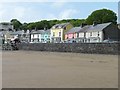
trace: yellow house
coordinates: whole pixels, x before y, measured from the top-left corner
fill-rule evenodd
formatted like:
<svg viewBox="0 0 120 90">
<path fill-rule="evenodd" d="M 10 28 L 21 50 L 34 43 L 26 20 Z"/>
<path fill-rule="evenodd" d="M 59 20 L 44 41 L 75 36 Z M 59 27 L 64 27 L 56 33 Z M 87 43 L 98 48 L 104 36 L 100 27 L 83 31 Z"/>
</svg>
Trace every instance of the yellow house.
<svg viewBox="0 0 120 90">
<path fill-rule="evenodd" d="M 54 25 L 51 29 L 51 42 L 55 43 L 59 43 L 64 41 L 65 39 L 65 33 L 73 27 L 72 24 L 68 23 L 61 23 L 63 24 L 58 24 Z"/>
</svg>

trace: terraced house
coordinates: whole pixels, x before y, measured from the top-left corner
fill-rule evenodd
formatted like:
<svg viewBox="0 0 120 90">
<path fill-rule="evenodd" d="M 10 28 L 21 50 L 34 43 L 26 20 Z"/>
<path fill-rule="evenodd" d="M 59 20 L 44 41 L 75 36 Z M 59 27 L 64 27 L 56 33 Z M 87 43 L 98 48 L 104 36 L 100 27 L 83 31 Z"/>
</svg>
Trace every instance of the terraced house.
<svg viewBox="0 0 120 90">
<path fill-rule="evenodd" d="M 65 40 L 72 43 L 72 42 L 76 41 L 76 40 L 78 37 L 78 33 L 81 29 L 81 27 L 74 27 L 72 28 L 65 33 Z"/>
<path fill-rule="evenodd" d="M 13 32 L 14 31 L 13 26 L 11 23 L 7 22 L 3 22 L 1 23 L 0 24 L 0 40 L 4 39 L 6 44 L 8 42 L 12 39 L 11 38 L 10 32 Z"/>
<path fill-rule="evenodd" d="M 109 41 L 113 40 L 111 41 L 116 41 L 120 40 L 120 36 L 117 34 L 120 33 L 120 31 L 117 26 L 110 22 L 108 23 L 98 24 L 95 22 L 94 21 L 93 25 L 81 25 L 81 27 L 75 27 L 67 31 L 65 35 L 65 39 L 66 41 L 71 43 L 74 42 L 74 41 L 80 43 L 78 42 L 83 43 L 91 43 L 96 42 L 94 43 L 99 42 L 104 42 L 105 40 Z"/>
<path fill-rule="evenodd" d="M 46 30 L 39 30 L 37 31 L 33 30 L 30 34 L 30 39 L 31 43 L 49 43 L 50 41 L 50 29 Z"/>
<path fill-rule="evenodd" d="M 86 37 L 86 42 L 103 42 L 105 40 L 112 40 L 116 41 L 120 39 L 118 35 L 118 34 L 120 31 L 120 30 L 118 30 L 117 26 L 110 22 L 111 23 L 105 23 L 101 24 L 93 23 L 93 25 L 89 25 L 89 28 L 87 28 Z"/>
<path fill-rule="evenodd" d="M 51 40 L 49 40 L 53 43 L 59 43 L 64 41 L 65 39 L 65 33 L 73 27 L 72 24 L 68 23 L 61 23 L 63 24 L 58 24 L 54 25 L 51 29 Z"/>
<path fill-rule="evenodd" d="M 40 43 L 41 41 L 41 35 L 43 31 L 44 33 L 44 30 L 40 30 L 36 31 L 37 30 L 32 30 L 30 33 L 30 43 Z"/>
<path fill-rule="evenodd" d="M 50 29 L 46 30 L 44 30 L 41 34 L 41 43 L 50 43 Z"/>
</svg>

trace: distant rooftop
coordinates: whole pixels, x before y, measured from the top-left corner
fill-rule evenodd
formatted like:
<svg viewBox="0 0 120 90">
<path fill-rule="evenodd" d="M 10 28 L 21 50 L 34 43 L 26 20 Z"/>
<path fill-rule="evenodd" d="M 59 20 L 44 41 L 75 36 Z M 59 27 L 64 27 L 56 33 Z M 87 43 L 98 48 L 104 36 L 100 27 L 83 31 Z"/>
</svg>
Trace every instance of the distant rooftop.
<svg viewBox="0 0 120 90">
<path fill-rule="evenodd" d="M 53 28 L 55 29 L 64 28 L 69 24 L 71 23 L 63 23 L 61 24 L 57 24 L 52 27 Z"/>
<path fill-rule="evenodd" d="M 46 33 L 50 33 L 50 29 L 46 30 L 39 30 L 35 31 L 37 30 L 32 30 L 31 33 L 34 34 L 39 34 Z"/>
<path fill-rule="evenodd" d="M 98 24 L 94 26 L 95 25 L 90 25 L 88 29 L 87 28 L 87 32 L 89 32 L 93 31 L 91 32 L 96 31 L 101 31 L 105 28 L 111 24 L 111 22 L 109 23 Z"/>
<path fill-rule="evenodd" d="M 78 32 L 81 30 L 81 27 L 74 27 L 67 32 L 65 33 L 68 34 Z"/>
<path fill-rule="evenodd" d="M 111 21 L 110 23 L 106 23 L 93 25 L 86 25 L 83 27 L 74 27 L 67 32 L 65 33 L 67 34 L 79 32 L 90 32 L 97 31 L 101 31 L 105 28 L 111 24 Z"/>
</svg>

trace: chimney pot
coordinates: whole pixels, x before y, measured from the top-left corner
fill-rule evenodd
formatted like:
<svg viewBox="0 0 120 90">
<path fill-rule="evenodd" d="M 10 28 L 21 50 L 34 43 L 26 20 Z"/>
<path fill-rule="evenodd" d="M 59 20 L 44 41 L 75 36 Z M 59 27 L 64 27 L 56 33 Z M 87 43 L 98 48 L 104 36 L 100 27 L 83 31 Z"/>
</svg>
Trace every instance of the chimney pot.
<svg viewBox="0 0 120 90">
<path fill-rule="evenodd" d="M 93 26 L 96 26 L 97 24 L 97 22 L 95 20 L 93 23 Z"/>
</svg>

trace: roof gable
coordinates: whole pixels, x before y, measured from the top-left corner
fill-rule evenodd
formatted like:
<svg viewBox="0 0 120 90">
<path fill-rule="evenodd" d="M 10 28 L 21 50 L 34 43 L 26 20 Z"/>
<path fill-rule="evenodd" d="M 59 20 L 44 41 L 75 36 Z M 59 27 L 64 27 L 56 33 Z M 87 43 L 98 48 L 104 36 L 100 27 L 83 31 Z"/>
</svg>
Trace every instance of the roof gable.
<svg viewBox="0 0 120 90">
<path fill-rule="evenodd" d="M 57 24 L 52 27 L 52 29 L 58 29 L 62 28 L 63 29 L 68 25 L 71 23 L 63 23 L 61 24 Z"/>
</svg>

